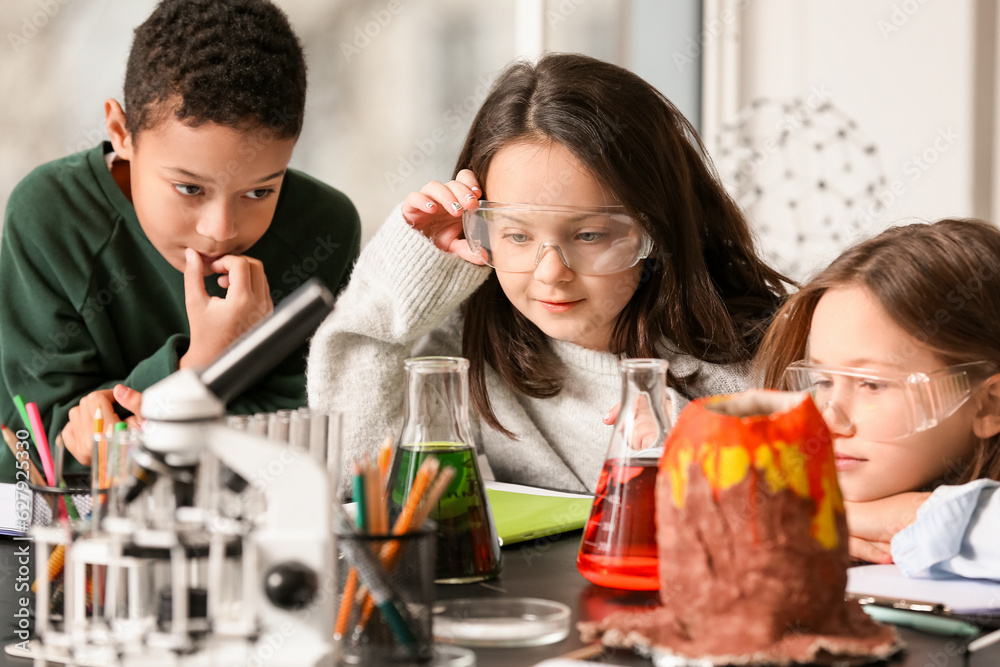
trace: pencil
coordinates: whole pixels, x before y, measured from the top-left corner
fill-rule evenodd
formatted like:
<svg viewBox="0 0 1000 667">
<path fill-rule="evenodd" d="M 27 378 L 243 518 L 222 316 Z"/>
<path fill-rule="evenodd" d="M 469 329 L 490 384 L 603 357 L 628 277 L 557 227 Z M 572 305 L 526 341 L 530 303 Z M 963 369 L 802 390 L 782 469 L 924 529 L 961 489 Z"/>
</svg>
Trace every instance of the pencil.
<svg viewBox="0 0 1000 667">
<path fill-rule="evenodd" d="M 380 474 L 380 488 L 382 488 L 384 493 L 388 492 L 387 485 L 389 470 L 392 454 L 393 439 L 391 435 L 386 437 L 379 450 L 377 461 Z"/>
<path fill-rule="evenodd" d="M 24 428 L 28 435 L 26 439 L 34 443 L 34 437 L 23 399 L 19 396 L 15 396 L 13 400 L 20 416 L 24 424 Z M 41 471 L 42 468 L 40 456 L 29 447 L 29 457 L 37 470 Z M 10 429 L 16 435 L 17 429 Z"/>
<path fill-rule="evenodd" d="M 416 624 L 405 603 L 396 596 L 375 556 L 362 545 L 352 540 L 344 540 L 341 544 L 341 548 L 347 558 L 353 562 L 361 577 L 370 589 L 374 604 L 378 606 L 385 621 L 397 642 L 411 651 L 416 647 L 416 639 L 411 628 Z"/>
<path fill-rule="evenodd" d="M 452 466 L 447 466 L 439 472 L 423 498 L 418 498 L 416 503 L 419 507 L 411 513 L 410 523 L 399 533 L 408 532 L 410 528 L 422 526 L 454 478 L 456 471 Z M 380 555 L 380 562 L 387 571 L 392 570 L 399 556 L 401 547 L 398 541 L 392 541 L 383 545 Z M 365 600 L 361 616 L 355 628 L 363 629 L 370 617 L 374 606 L 374 600 L 369 596 Z M 432 459 L 436 464 L 438 459 Z M 412 490 L 410 496 L 414 495 Z"/>
<path fill-rule="evenodd" d="M 353 487 L 353 494 L 356 504 L 356 515 L 355 519 L 358 529 L 363 533 L 368 531 L 368 517 L 367 500 L 365 484 L 365 478 L 361 471 L 361 467 L 356 463 L 352 467 Z"/>
<path fill-rule="evenodd" d="M 388 532 L 388 520 L 378 467 L 367 462 L 364 470 L 365 480 L 365 489 L 368 501 L 368 516 L 369 534 L 383 535 Z"/>
<path fill-rule="evenodd" d="M 415 476 L 403 508 L 391 532 L 395 535 L 404 534 L 410 530 L 413 517 L 432 482 L 438 473 L 440 466 L 439 460 L 435 457 L 429 457 L 423 461 Z M 382 565 L 388 569 L 393 567 L 400 548 L 399 540 L 391 540 L 383 543 L 379 551 L 380 558 Z M 367 596 L 367 590 L 363 587 L 357 594 L 358 601 L 371 601 Z"/>
<path fill-rule="evenodd" d="M 413 518 L 427 491 L 440 469 L 440 461 L 435 457 L 429 457 L 423 461 L 415 477 L 403 508 L 393 528 L 393 534 L 398 535 L 404 534 L 410 530 Z M 391 570 L 394 566 L 401 547 L 399 540 L 391 540 L 383 543 L 379 553 L 381 563 L 387 570 Z M 372 601 L 363 587 L 357 594 L 358 600 L 364 603 L 360 624 L 366 623 L 372 611 Z"/>
<path fill-rule="evenodd" d="M 33 427 L 26 409 L 26 406 L 24 401 L 20 395 L 14 395 L 13 400 L 25 427 L 28 431 L 32 441 L 37 442 Z"/>
<path fill-rule="evenodd" d="M 106 439 L 104 435 L 104 423 L 102 410 L 99 405 L 95 411 L 93 425 L 96 448 L 96 460 L 92 460 L 91 465 L 97 465 L 97 479 L 99 488 L 106 488 L 107 462 L 107 448 Z"/>
<path fill-rule="evenodd" d="M 425 501 L 421 503 L 420 507 L 415 514 L 413 520 L 413 526 L 421 526 L 426 521 L 456 475 L 456 471 L 454 467 L 450 466 L 446 466 L 438 475 L 431 488 L 427 493 Z"/>
<path fill-rule="evenodd" d="M 440 462 L 435 456 L 425 459 L 418 470 L 403 508 L 393 527 L 393 534 L 404 534 L 411 529 L 413 517 L 424 499 L 425 494 L 440 471 Z M 385 545 L 383 549 L 391 544 L 398 544 L 398 542 L 393 542 Z"/>
<path fill-rule="evenodd" d="M 356 567 L 352 567 L 349 572 L 342 595 L 341 603 L 336 620 L 334 631 L 335 640 L 341 638 L 346 631 L 353 606 L 353 599 L 358 588 L 359 576 Z M 360 466 L 356 462 L 352 465 L 353 499 L 357 504 L 356 509 L 355 522 L 358 528 L 362 533 L 367 531 L 367 506 L 368 500 L 366 496 L 365 479 Z"/>
<path fill-rule="evenodd" d="M 346 631 L 353 606 L 353 599 L 357 590 L 358 582 L 358 573 L 356 568 L 352 567 L 349 572 L 342 595 L 341 602 L 336 621 L 334 632 L 334 639 L 338 640 L 343 636 Z"/>
<path fill-rule="evenodd" d="M 51 553 L 47 563 L 47 575 L 50 582 L 54 580 L 63 569 L 65 557 L 65 545 L 59 544 Z M 37 592 L 37 588 L 38 578 L 36 578 L 31 587 L 32 592 Z"/>
<path fill-rule="evenodd" d="M 993 630 L 995 631 L 983 635 L 975 639 L 968 644 L 966 648 L 969 653 L 973 653 L 992 645 L 1000 641 L 1000 630 Z"/>
<path fill-rule="evenodd" d="M 24 460 L 27 473 L 32 484 L 43 487 L 47 486 L 45 480 L 36 468 L 32 464 L 30 457 Z M 2 431 L 3 437 L 6 442 L 8 447 L 17 459 L 18 449 L 18 440 L 13 431 L 4 425 L 0 425 L 0 431 Z"/>
<path fill-rule="evenodd" d="M 54 466 L 52 457 L 44 427 L 38 407 L 33 401 L 26 404 L 26 409 L 31 422 L 35 437 L 35 443 L 42 458 L 42 463 L 46 479 L 51 487 L 57 487 L 55 477 Z"/>
</svg>

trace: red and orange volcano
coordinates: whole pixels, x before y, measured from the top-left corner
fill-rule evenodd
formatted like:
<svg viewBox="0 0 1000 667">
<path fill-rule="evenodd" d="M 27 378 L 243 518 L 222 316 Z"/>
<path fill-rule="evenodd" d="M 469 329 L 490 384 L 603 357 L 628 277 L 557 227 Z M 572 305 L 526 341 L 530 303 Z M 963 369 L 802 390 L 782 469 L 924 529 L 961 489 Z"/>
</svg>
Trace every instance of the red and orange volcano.
<svg viewBox="0 0 1000 667">
<path fill-rule="evenodd" d="M 848 533 L 828 428 L 806 394 L 755 391 L 696 400 L 683 410 L 670 434 L 660 464 L 656 493 L 656 522 L 662 608 L 648 613 L 611 616 L 598 623 L 580 624 L 586 638 L 603 634 L 604 643 L 619 646 L 642 645 L 664 654 L 704 660 L 717 664 L 811 662 L 822 652 L 834 655 L 885 656 L 897 651 L 898 639 L 893 629 L 877 625 L 853 602 L 845 602 Z"/>
</svg>

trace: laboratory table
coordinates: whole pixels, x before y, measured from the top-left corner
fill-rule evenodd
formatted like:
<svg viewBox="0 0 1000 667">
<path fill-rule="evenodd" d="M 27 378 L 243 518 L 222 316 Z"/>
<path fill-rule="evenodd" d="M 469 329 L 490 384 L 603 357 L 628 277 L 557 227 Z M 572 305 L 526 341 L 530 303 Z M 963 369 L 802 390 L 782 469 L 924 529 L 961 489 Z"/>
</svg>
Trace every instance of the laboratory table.
<svg viewBox="0 0 1000 667">
<path fill-rule="evenodd" d="M 575 559 L 580 533 L 576 532 L 539 539 L 503 548 L 503 572 L 497 580 L 477 584 L 437 586 L 437 598 L 481 598 L 487 605 L 491 599 L 506 597 L 536 597 L 563 602 L 573 610 L 573 622 L 595 619 L 617 609 L 655 604 L 655 598 L 648 594 L 608 590 L 589 584 L 576 570 Z M 888 664 L 901 667 L 982 667 L 1000 665 L 1000 643 L 974 655 L 967 663 L 961 653 L 961 642 L 951 638 L 921 634 L 902 627 L 899 632 L 907 644 L 906 652 Z M 545 659 L 561 656 L 585 647 L 574 628 L 567 638 L 557 643 L 533 648 L 476 648 L 478 667 L 504 667 L 529 666 Z M 15 592 L 18 567 L 17 549 L 22 544 L 4 536 L 0 540 L 0 638 L 4 645 L 14 640 L 16 599 L 20 594 Z M 606 652 L 596 657 L 597 661 L 627 666 L 650 665 L 649 661 L 625 652 Z M 10 657 L 0 652 L 0 665 L 25 666 L 34 664 L 30 660 Z"/>
</svg>

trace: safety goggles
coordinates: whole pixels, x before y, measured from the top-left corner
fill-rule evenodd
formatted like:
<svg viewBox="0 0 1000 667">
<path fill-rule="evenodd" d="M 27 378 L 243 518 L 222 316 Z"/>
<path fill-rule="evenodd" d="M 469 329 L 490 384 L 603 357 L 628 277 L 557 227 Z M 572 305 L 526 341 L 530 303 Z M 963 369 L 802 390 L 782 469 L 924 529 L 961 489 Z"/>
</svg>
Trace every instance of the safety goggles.
<svg viewBox="0 0 1000 667">
<path fill-rule="evenodd" d="M 473 252 L 478 254 L 488 265 L 500 271 L 518 273 L 533 272 L 548 250 L 554 251 L 568 268 L 579 274 L 595 276 L 613 274 L 630 268 L 650 255 L 652 242 L 622 207 L 583 208 L 567 206 L 539 206 L 481 201 L 477 209 L 464 211 L 463 220 L 465 236 Z"/>
<path fill-rule="evenodd" d="M 809 391 L 830 426 L 841 433 L 847 433 L 869 441 L 890 442 L 932 428 L 958 410 L 986 381 L 998 369 L 994 363 L 982 361 L 955 365 L 927 373 L 883 373 L 865 369 L 827 366 L 801 361 L 789 364 L 784 376 L 791 390 Z"/>
</svg>

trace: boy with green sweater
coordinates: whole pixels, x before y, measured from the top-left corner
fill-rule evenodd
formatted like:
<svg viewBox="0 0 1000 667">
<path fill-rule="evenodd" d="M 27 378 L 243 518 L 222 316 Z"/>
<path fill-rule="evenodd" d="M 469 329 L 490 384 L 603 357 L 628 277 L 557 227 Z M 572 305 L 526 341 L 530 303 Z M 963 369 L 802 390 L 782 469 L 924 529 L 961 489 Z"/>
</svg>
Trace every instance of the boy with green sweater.
<svg viewBox="0 0 1000 667">
<path fill-rule="evenodd" d="M 11 396 L 38 403 L 51 443 L 60 432 L 78 464 L 67 461 L 67 470 L 89 463 L 94 413 L 99 406 L 106 421 L 114 421 L 114 404 L 135 411 L 141 391 L 180 368 L 204 366 L 310 276 L 317 276 L 334 291 L 344 285 L 360 247 L 360 226 L 355 208 L 344 194 L 287 166 L 303 122 L 307 73 L 301 47 L 284 14 L 266 0 L 163 0 L 136 32 L 125 75 L 124 109 L 112 98 L 104 104 L 110 143 L 37 167 L 12 192 L 5 215 L 0 264 L 0 422 L 22 427 Z M 231 412 L 246 413 L 304 405 L 304 348 L 228 405 Z M 13 454 L 0 450 L 0 480 L 12 480 L 15 471 Z"/>
</svg>

